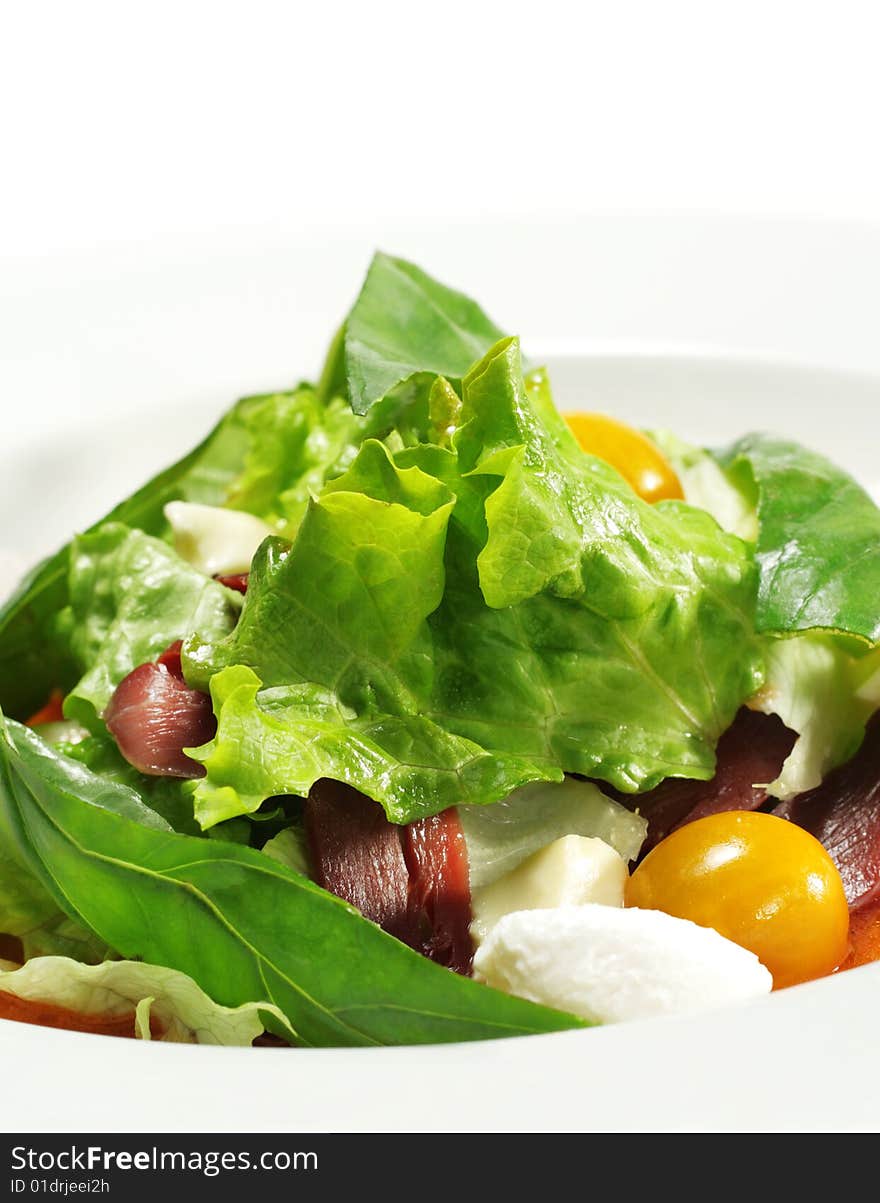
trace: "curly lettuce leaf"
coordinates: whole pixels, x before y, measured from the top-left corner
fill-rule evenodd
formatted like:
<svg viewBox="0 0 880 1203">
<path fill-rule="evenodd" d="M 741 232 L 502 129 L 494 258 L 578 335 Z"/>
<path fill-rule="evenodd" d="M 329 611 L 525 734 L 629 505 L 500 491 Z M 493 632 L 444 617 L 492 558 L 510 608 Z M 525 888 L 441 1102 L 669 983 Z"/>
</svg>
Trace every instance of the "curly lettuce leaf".
<svg viewBox="0 0 880 1203">
<path fill-rule="evenodd" d="M 241 601 L 236 594 L 189 566 L 164 542 L 118 523 L 108 523 L 91 533 L 78 537 L 71 548 L 70 605 L 61 620 L 68 627 L 71 647 L 85 674 L 64 701 L 65 715 L 96 731 L 101 729 L 100 717 L 120 681 L 137 666 L 156 659 L 171 643 L 197 634 L 200 640 L 218 638 L 232 629 Z"/>
<path fill-rule="evenodd" d="M 345 322 L 343 338 L 331 349 L 331 359 L 341 355 L 341 363 L 324 370 L 336 385 L 344 378 L 352 410 L 362 415 L 400 384 L 417 374 L 427 373 L 457 380 L 504 335 L 475 302 L 464 295 L 439 283 L 410 262 L 381 253 L 375 254 L 360 293 Z"/>
<path fill-rule="evenodd" d="M 426 716 L 385 714 L 365 718 L 330 693 L 313 686 L 278 687 L 263 691 L 257 674 L 245 666 L 235 666 L 219 672 L 210 682 L 219 722 L 216 738 L 201 749 L 188 749 L 189 755 L 206 765 L 207 775 L 197 786 L 194 799 L 195 815 L 204 830 L 240 814 L 254 814 L 267 798 L 281 794 L 306 795 L 317 780 L 327 777 L 343 781 L 380 802 L 391 820 L 403 824 L 463 802 L 478 804 L 500 792 L 502 797 L 525 781 L 562 776 L 551 767 L 516 755 L 492 754 L 473 742 L 452 734 Z"/>
<path fill-rule="evenodd" d="M 735 482 L 743 481 L 757 490 L 759 529 L 756 555 L 760 573 L 756 626 L 761 633 L 784 635 L 819 630 L 848 635 L 873 646 L 880 641 L 880 510 L 855 480 L 824 457 L 793 442 L 768 435 L 750 434 L 717 456 Z"/>
<path fill-rule="evenodd" d="M 762 690 L 749 704 L 754 709 L 779 716 L 799 737 L 778 778 L 767 786 L 771 796 L 786 800 L 817 787 L 831 770 L 848 761 L 861 747 L 867 722 L 880 706 L 880 651 L 854 658 L 844 640 L 826 633 L 809 633 L 787 639 L 770 639 L 766 646 L 767 678 Z"/>
<path fill-rule="evenodd" d="M 215 1002 L 229 1008 L 256 1003 L 274 1031 L 310 1045 L 378 1045 L 474 1040 L 561 1030 L 582 1025 L 574 1018 L 499 994 L 428 961 L 383 932 L 342 901 L 260 852 L 236 844 L 175 834 L 157 819 L 149 825 L 142 821 L 144 808 L 125 786 L 106 781 L 44 743 L 37 735 L 9 719 L 0 723 L 0 827 L 8 833 L 18 862 L 26 866 L 67 913 L 96 933 L 123 957 L 187 974 Z M 282 1028 L 263 1005 L 278 1007 L 286 1020 Z"/>
<path fill-rule="evenodd" d="M 235 404 L 196 448 L 134 492 L 85 533 L 89 536 L 107 523 L 117 523 L 161 539 L 170 534 L 163 508 L 172 501 L 241 508 L 294 529 L 310 488 L 319 486 L 325 475 L 351 460 L 367 426 L 340 400 L 319 404 L 313 390 L 303 386 L 293 391 L 244 398 Z M 70 689 L 83 671 L 70 647 L 69 630 L 56 619 L 69 603 L 70 543 L 36 567 L 0 609 L 0 703 L 6 712 L 22 719 L 40 708 L 53 688 Z M 393 427 L 399 406 L 377 406 L 368 428 L 382 438 Z M 288 422 L 293 430 L 287 438 L 280 437 Z"/>
<path fill-rule="evenodd" d="M 560 780 L 564 772 L 602 777 L 625 791 L 650 788 L 670 774 L 711 778 L 716 740 L 761 681 L 761 655 L 751 631 L 755 571 L 747 547 L 698 511 L 679 504 L 650 509 L 610 468 L 582 453 L 553 409 L 543 413 L 523 387 L 516 343 L 504 342 L 465 379 L 460 424 L 450 447 L 418 446 L 393 453 L 375 440 L 365 443 L 351 467 L 311 503 L 292 547 L 269 541 L 256 559 L 242 618 L 231 636 L 214 647 L 205 662 L 230 671 L 214 681 L 217 739 L 195 754 L 208 768 L 197 792 L 197 813 L 204 824 L 253 810 L 271 793 L 303 793 L 320 775 L 346 780 L 382 803 L 393 822 L 408 822 L 456 803 L 493 804 L 529 780 Z"/>
<path fill-rule="evenodd" d="M 18 968 L 0 969 L 0 992 L 26 1001 L 54 1005 L 85 1015 L 106 1018 L 131 1016 L 137 1038 L 172 1043 L 193 1043 L 247 1047 L 266 1030 L 262 1016 L 271 1015 L 282 1030 L 288 1025 L 280 1009 L 266 1002 L 249 1002 L 233 1008 L 217 1005 L 193 980 L 181 972 L 136 961 L 109 961 L 88 966 L 66 956 L 38 956 Z"/>
<path fill-rule="evenodd" d="M 251 398 L 240 409 L 239 419 L 247 435 L 248 443 L 242 471 L 227 487 L 224 504 L 231 508 L 244 510 L 282 528 L 296 529 L 311 492 L 319 490 L 328 471 L 339 462 L 361 441 L 364 424 L 341 398 L 322 404 L 314 390 L 306 385 L 292 392 Z"/>
</svg>

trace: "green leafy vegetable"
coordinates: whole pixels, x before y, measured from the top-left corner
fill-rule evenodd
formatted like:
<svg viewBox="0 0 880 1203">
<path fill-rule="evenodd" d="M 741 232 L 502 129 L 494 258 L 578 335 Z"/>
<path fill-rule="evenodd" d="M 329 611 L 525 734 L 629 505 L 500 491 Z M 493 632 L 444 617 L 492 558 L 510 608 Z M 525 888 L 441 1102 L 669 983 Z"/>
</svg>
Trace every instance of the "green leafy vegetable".
<svg viewBox="0 0 880 1203">
<path fill-rule="evenodd" d="M 715 744 L 744 701 L 778 714 L 801 736 L 772 791 L 784 798 L 809 787 L 856 750 L 868 717 L 880 703 L 880 512 L 847 474 L 792 443 L 753 434 L 715 458 L 664 433 L 654 436 L 680 474 L 689 503 L 644 504 L 611 466 L 583 453 L 554 406 L 545 373 L 523 371 L 518 349 L 473 302 L 403 261 L 378 254 L 327 359 L 320 383 L 240 400 L 203 444 L 39 569 L 0 612 L 0 705 L 25 718 L 58 686 L 69 692 L 65 712 L 90 729 L 87 738 L 63 725 L 39 735 L 7 720 L 0 736 L 0 930 L 20 936 L 28 952 L 59 952 L 79 960 L 127 957 L 93 973 L 63 960 L 30 969 L 15 982 L 81 1000 L 109 991 L 148 1034 L 150 1008 L 177 1037 L 248 1043 L 263 1025 L 306 1045 L 416 1043 L 559 1030 L 577 1021 L 486 990 L 425 961 L 308 880 L 309 857 L 295 802 L 322 776 L 344 781 L 377 799 L 399 824 L 458 805 L 477 888 L 563 835 L 599 836 L 630 859 L 643 841 L 645 823 L 578 777 L 598 777 L 629 793 L 652 788 L 668 776 L 712 777 Z M 216 738 L 191 753 L 208 771 L 198 784 L 145 778 L 123 760 L 99 718 L 120 679 L 179 638 L 189 685 L 211 692 L 218 723 Z M 172 552 L 164 505 L 174 499 L 247 512 L 274 532 L 254 558 L 245 602 L 198 571 Z"/>
<path fill-rule="evenodd" d="M 114 739 L 104 731 L 72 745 L 58 744 L 58 750 L 70 758 L 84 765 L 93 773 L 106 780 L 121 784 L 129 788 L 172 829 L 187 834 L 198 834 L 200 829 L 194 817 L 193 806 L 194 782 L 168 777 L 144 775 L 127 762 L 120 753 Z"/>
<path fill-rule="evenodd" d="M 42 706 L 53 687 L 70 688 L 81 670 L 71 652 L 66 629 L 58 629 L 57 617 L 69 601 L 68 590 L 70 543 L 35 568 L 0 609 L 0 706 L 9 714 L 25 717 Z M 196 449 L 143 486 L 91 528 L 89 534 L 106 522 L 116 522 L 157 536 L 165 531 L 164 505 L 175 498 L 217 505 L 223 501 L 230 481 L 241 469 L 246 451 L 246 436 L 237 423 L 237 406 Z"/>
<path fill-rule="evenodd" d="M 331 367 L 328 374 L 336 385 L 344 377 L 353 411 L 361 415 L 401 383 L 422 372 L 459 380 L 504 334 L 470 298 L 444 286 L 409 262 L 378 253 L 371 263 L 363 288 L 345 323 L 343 340 L 333 349 L 342 356 L 341 368 Z"/>
<path fill-rule="evenodd" d="M 765 435 L 750 434 L 717 457 L 734 479 L 757 487 L 760 530 L 756 547 L 760 578 L 756 623 L 759 632 L 784 635 L 818 629 L 850 635 L 873 645 L 880 640 L 880 510 L 854 479 L 820 455 L 793 442 Z"/>
<path fill-rule="evenodd" d="M 340 403 L 318 406 L 313 391 L 304 387 L 290 392 L 243 398 L 223 418 L 199 446 L 135 492 L 86 532 L 90 534 L 111 521 L 160 538 L 168 533 L 163 509 L 169 501 L 180 500 L 209 505 L 231 505 L 295 525 L 296 516 L 311 486 L 315 486 L 338 458 L 342 464 L 355 453 L 362 422 Z M 71 548 L 69 544 L 34 569 L 0 609 L 0 704 L 5 712 L 22 719 L 41 707 L 53 687 L 71 688 L 82 671 L 70 649 L 67 629 L 56 620 L 69 601 L 68 584 Z M 282 448 L 291 460 L 281 463 L 276 432 L 289 419 L 297 430 Z M 393 425 L 395 411 L 379 409 L 370 428 L 381 434 Z M 270 498 L 272 488 L 279 488 L 278 497 Z"/>
<path fill-rule="evenodd" d="M 513 755 L 491 755 L 474 742 L 453 735 L 425 715 L 360 716 L 331 693 L 314 686 L 280 687 L 260 693 L 260 679 L 246 666 L 236 666 L 219 672 L 210 682 L 219 720 L 217 737 L 201 749 L 188 749 L 190 756 L 206 765 L 208 775 L 195 790 L 195 816 L 204 829 L 242 814 L 254 814 L 266 799 L 281 794 L 306 795 L 317 780 L 327 777 L 346 782 L 380 802 L 393 822 L 403 823 L 471 800 L 477 805 L 489 794 L 505 794 L 529 779 L 560 776 L 555 770 Z"/>
<path fill-rule="evenodd" d="M 70 954 L 83 961 L 100 961 L 106 953 L 106 948 L 80 925 L 65 915 L 35 877 L 13 859 L 0 851 L 0 933 L 19 938 L 26 958 L 56 953 Z"/>
<path fill-rule="evenodd" d="M 767 642 L 767 677 L 764 687 L 750 705 L 764 713 L 776 714 L 799 738 L 780 775 L 767 789 L 772 796 L 787 799 L 817 787 L 831 770 L 849 760 L 861 745 L 867 721 L 880 705 L 880 652 L 875 651 L 857 658 L 852 656 L 841 638 L 822 633 L 811 633 L 788 639 L 772 639 Z"/>
<path fill-rule="evenodd" d="M 322 775 L 346 781 L 380 801 L 393 822 L 406 822 L 457 803 L 492 804 L 530 780 L 560 780 L 564 771 L 602 777 L 625 790 L 648 788 L 670 774 L 712 777 L 715 741 L 760 682 L 761 656 L 751 630 L 754 581 L 750 552 L 705 515 L 681 504 L 650 508 L 608 467 L 582 453 L 552 409 L 547 418 L 524 390 L 516 344 L 508 340 L 464 379 L 461 423 L 450 448 L 420 446 L 397 451 L 368 440 L 349 470 L 310 505 L 292 548 L 268 541 L 255 561 L 244 611 L 235 632 L 204 658 L 214 668 L 231 667 L 211 682 L 219 724 L 216 740 L 195 754 L 209 770 L 197 793 L 197 815 L 204 825 L 253 810 L 275 793 L 303 793 Z"/>
<path fill-rule="evenodd" d="M 750 543 L 757 543 L 758 533 L 757 498 L 754 483 L 748 480 L 733 480 L 710 452 L 686 442 L 670 431 L 650 431 L 650 436 L 676 472 L 688 503 L 711 514 L 723 529 Z"/>
<path fill-rule="evenodd" d="M 360 442 L 364 424 L 344 401 L 337 398 L 324 405 L 309 386 L 301 386 L 293 392 L 252 398 L 240 406 L 239 419 L 247 435 L 248 447 L 242 471 L 229 487 L 224 503 L 233 508 L 245 510 L 268 521 L 295 530 L 307 504 L 310 492 L 319 490 L 327 472 Z"/>
<path fill-rule="evenodd" d="M 110 523 L 74 540 L 71 556 L 70 606 L 61 619 L 69 626 L 72 651 L 87 672 L 65 700 L 65 715 L 96 731 L 101 729 L 100 717 L 120 681 L 138 665 L 154 660 L 173 642 L 196 634 L 200 640 L 222 636 L 232 629 L 240 605 L 240 597 L 191 567 L 163 542 L 117 523 Z"/>
<path fill-rule="evenodd" d="M 187 973 L 214 1001 L 228 1008 L 261 1001 L 279 1007 L 301 1043 L 348 1045 L 437 1042 L 509 1036 L 578 1026 L 578 1020 L 490 991 L 427 961 L 375 927 L 346 904 L 259 852 L 233 844 L 182 836 L 162 829 L 161 819 L 145 826 L 142 806 L 125 786 L 111 784 L 51 749 L 30 731 L 7 719 L 0 744 L 0 816 L 15 837 L 17 853 L 64 908 L 127 957 Z"/>
<path fill-rule="evenodd" d="M 236 1008 L 219 1006 L 182 972 L 134 961 L 112 961 L 87 966 L 66 956 L 39 956 L 18 969 L 0 970 L 0 992 L 25 1000 L 55 1005 L 78 1013 L 106 1018 L 132 1015 L 136 1034 L 140 1039 L 153 1039 L 152 1027 L 158 1029 L 158 1039 L 163 1042 L 226 1045 L 249 1045 L 266 1030 L 261 1015 L 271 1015 L 282 1031 L 287 1023 L 278 1008 L 264 1002 L 250 1002 Z"/>
<path fill-rule="evenodd" d="M 309 856 L 304 829 L 300 826 L 291 826 L 284 829 L 265 843 L 260 851 L 290 869 L 307 877 L 312 876 Z"/>
</svg>

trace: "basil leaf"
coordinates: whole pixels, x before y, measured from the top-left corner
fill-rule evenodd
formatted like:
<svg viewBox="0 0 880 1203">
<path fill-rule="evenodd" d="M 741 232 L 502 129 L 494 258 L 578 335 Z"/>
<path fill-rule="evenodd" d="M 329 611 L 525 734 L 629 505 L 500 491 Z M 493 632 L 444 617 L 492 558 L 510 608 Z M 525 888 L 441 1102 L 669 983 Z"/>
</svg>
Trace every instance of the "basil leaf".
<svg viewBox="0 0 880 1203">
<path fill-rule="evenodd" d="M 179 835 L 131 820 L 132 800 L 127 788 L 107 782 L 49 748 L 30 730 L 5 719 L 0 737 L 0 820 L 17 833 L 18 850 L 64 908 L 127 957 L 187 973 L 215 1002 L 232 1007 L 263 1001 L 279 1007 L 304 1045 L 414 1044 L 472 1040 L 561 1030 L 584 1025 L 574 1018 L 493 991 L 435 965 L 387 935 L 345 903 L 260 852 L 237 845 Z"/>
<path fill-rule="evenodd" d="M 344 373 L 349 400 L 355 413 L 362 414 L 399 384 L 422 372 L 459 380 L 504 334 L 472 299 L 439 283 L 410 262 L 379 253 L 374 256 L 362 290 L 346 320 L 342 350 L 343 372 L 329 366 L 324 372 L 335 384 Z M 330 352 L 338 355 L 338 344 Z"/>
<path fill-rule="evenodd" d="M 757 554 L 760 577 L 756 627 L 762 633 L 783 635 L 818 630 L 847 634 L 874 646 L 880 639 L 880 510 L 853 478 L 824 457 L 789 440 L 762 434 L 750 434 L 716 456 L 735 481 L 750 477 L 757 489 L 759 528 Z"/>
</svg>

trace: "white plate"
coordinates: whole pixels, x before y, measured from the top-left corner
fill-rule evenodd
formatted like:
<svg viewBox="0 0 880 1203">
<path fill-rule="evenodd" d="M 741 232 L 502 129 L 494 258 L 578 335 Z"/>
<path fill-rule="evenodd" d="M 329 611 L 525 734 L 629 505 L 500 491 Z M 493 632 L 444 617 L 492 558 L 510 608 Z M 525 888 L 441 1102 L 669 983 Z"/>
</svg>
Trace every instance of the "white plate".
<svg viewBox="0 0 880 1203">
<path fill-rule="evenodd" d="M 547 355 L 562 404 L 604 408 L 649 425 L 668 425 L 704 441 L 721 442 L 755 426 L 789 432 L 837 457 L 877 491 L 876 437 L 880 428 L 880 345 L 874 326 L 880 283 L 880 230 L 852 225 L 716 220 L 590 218 L 566 223 L 477 224 L 442 230 L 312 231 L 300 246 L 212 245 L 139 249 L 87 260 L 12 265 L 1 273 L 0 328 L 9 339 L 0 361 L 5 441 L 0 457 L 1 552 L 28 559 L 49 550 L 192 441 L 235 394 L 275 387 L 315 370 L 322 343 L 345 307 L 373 244 L 413 256 L 437 275 L 478 295 L 501 324 L 523 331 L 529 349 Z M 645 1130 L 875 1130 L 880 1106 L 880 1041 L 876 1040 L 880 964 L 720 1013 L 516 1041 L 418 1049 L 269 1051 L 137 1044 L 0 1022 L 3 1079 L 15 1082 L 15 1111 L 4 1124 L 24 1131 Z"/>
</svg>

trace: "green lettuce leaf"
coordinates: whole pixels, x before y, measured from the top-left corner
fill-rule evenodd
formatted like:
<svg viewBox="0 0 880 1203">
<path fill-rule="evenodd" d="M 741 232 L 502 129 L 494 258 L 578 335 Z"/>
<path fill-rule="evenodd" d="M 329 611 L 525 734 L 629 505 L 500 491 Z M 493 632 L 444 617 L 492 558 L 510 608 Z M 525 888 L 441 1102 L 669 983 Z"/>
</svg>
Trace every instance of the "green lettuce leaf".
<svg viewBox="0 0 880 1203">
<path fill-rule="evenodd" d="M 283 523 L 293 529 L 307 494 L 339 460 L 340 471 L 362 440 L 362 422 L 340 401 L 319 405 L 312 389 L 302 386 L 293 392 L 247 397 L 235 404 L 196 448 L 133 493 L 85 533 L 91 534 L 112 521 L 162 539 L 169 535 L 164 509 L 167 502 L 178 500 L 216 506 L 230 505 Z M 35 568 L 0 609 L 0 704 L 6 713 L 23 719 L 41 707 L 54 687 L 70 690 L 83 670 L 70 648 L 69 629 L 56 621 L 70 600 L 68 590 L 71 548 L 70 543 Z M 369 430 L 382 438 L 393 426 L 400 406 L 378 407 L 370 419 Z M 288 422 L 293 427 L 288 438 L 278 438 Z"/>
<path fill-rule="evenodd" d="M 536 851 L 567 835 L 576 835 L 600 839 L 614 848 L 625 861 L 635 860 L 647 835 L 647 820 L 604 796 L 593 783 L 569 777 L 560 783 L 534 783 L 520 788 L 503 801 L 488 807 L 461 806 L 458 813 L 467 847 L 471 890 L 489 885 L 513 870 Z"/>
<path fill-rule="evenodd" d="M 757 551 L 760 579 L 756 625 L 759 632 L 785 635 L 817 629 L 849 635 L 874 646 L 880 639 L 880 510 L 853 478 L 820 455 L 788 440 L 752 433 L 717 457 L 733 478 L 757 489 L 759 525 Z"/>
<path fill-rule="evenodd" d="M 207 776 L 195 787 L 195 815 L 204 830 L 240 814 L 254 814 L 266 799 L 281 794 L 306 795 L 317 780 L 327 777 L 343 781 L 380 802 L 391 820 L 402 824 L 468 801 L 478 804 L 508 793 L 527 780 L 562 777 L 556 769 L 514 754 L 489 753 L 476 743 L 453 734 L 427 716 L 415 714 L 360 715 L 331 692 L 312 685 L 282 687 L 261 691 L 261 681 L 251 669 L 239 664 L 217 673 L 210 682 L 218 720 L 216 738 L 201 749 L 188 749 L 188 754 L 206 766 Z"/>
<path fill-rule="evenodd" d="M 785 800 L 817 787 L 828 772 L 850 759 L 860 747 L 867 721 L 880 704 L 877 652 L 866 652 L 853 636 L 871 639 L 878 612 L 861 592 L 878 572 L 880 557 L 876 544 L 880 515 L 870 498 L 849 477 L 826 460 L 788 441 L 751 434 L 717 459 L 664 431 L 651 435 L 678 472 L 688 502 L 708 510 L 722 526 L 757 544 L 761 579 L 758 623 L 769 630 L 765 642 L 766 682 L 749 706 L 778 716 L 800 736 L 778 779 L 768 784 L 771 795 Z"/>
<path fill-rule="evenodd" d="M 15 969 L 0 969 L 0 993 L 9 994 L 24 1000 L 52 1004 L 81 1014 L 108 1017 L 132 1015 L 137 1038 L 151 1040 L 154 1027 L 161 1042 L 248 1046 L 266 1030 L 262 1017 L 271 1015 L 282 1031 L 287 1022 L 278 1008 L 265 1002 L 252 1002 L 233 1008 L 218 1005 L 186 975 L 163 967 L 132 961 L 111 961 L 89 966 L 64 956 L 40 956 Z"/>
<path fill-rule="evenodd" d="M 41 707 L 54 687 L 71 688 L 82 671 L 71 650 L 68 627 L 58 623 L 58 616 L 69 603 L 70 543 L 33 569 L 0 609 L 0 705 L 7 714 L 24 718 Z M 106 523 L 115 522 L 159 537 L 168 531 L 163 508 L 172 499 L 222 505 L 231 481 L 242 471 L 248 439 L 238 419 L 238 405 L 224 418 L 198 447 L 148 482 L 88 530 L 91 534 Z"/>
<path fill-rule="evenodd" d="M 172 642 L 195 635 L 202 641 L 222 636 L 232 630 L 240 604 L 239 596 L 191 567 L 164 542 L 117 523 L 109 523 L 75 540 L 71 551 L 70 604 L 61 621 L 69 628 L 71 647 L 85 674 L 65 700 L 65 715 L 96 731 L 101 729 L 100 717 L 120 681 L 138 665 L 155 660 Z"/>
<path fill-rule="evenodd" d="M 331 366 L 324 370 L 335 386 L 344 378 L 353 411 L 361 415 L 403 382 L 422 372 L 457 380 L 504 335 L 475 302 L 459 292 L 443 286 L 409 262 L 380 253 L 375 255 L 360 293 L 345 322 L 343 338 L 331 350 Z M 339 366 L 333 365 L 334 356 L 342 356 Z"/>
<path fill-rule="evenodd" d="M 778 778 L 768 786 L 770 795 L 785 800 L 817 787 L 831 770 L 846 762 L 858 751 L 863 739 L 867 721 L 880 705 L 880 651 L 857 657 L 851 655 L 844 640 L 824 633 L 809 633 L 792 638 L 768 640 L 766 649 L 767 677 L 764 687 L 749 704 L 754 709 L 779 716 L 799 737 Z"/>
<path fill-rule="evenodd" d="M 28 729 L 6 719 L 0 732 L 0 821 L 14 840 L 16 860 L 27 865 L 65 911 L 99 935 L 122 956 L 185 973 L 218 1004 L 233 1008 L 249 1003 L 279 1007 L 288 1024 L 283 1029 L 267 1014 L 270 1029 L 310 1045 L 362 1045 L 446 1042 L 528 1034 L 581 1026 L 577 1020 L 497 993 L 434 964 L 393 939 L 340 900 L 262 853 L 236 844 L 175 834 L 157 820 L 146 826 L 140 813 L 146 809 L 124 786 L 108 782 L 48 746 Z"/>
<path fill-rule="evenodd" d="M 347 781 L 382 803 L 393 822 L 407 822 L 452 805 L 494 803 L 528 780 L 560 780 L 564 772 L 602 777 L 625 791 L 649 788 L 670 774 L 711 778 L 716 740 L 761 681 L 762 658 L 751 630 L 755 575 L 749 550 L 705 515 L 682 504 L 651 508 L 640 501 L 613 470 L 582 453 L 551 406 L 543 408 L 524 391 L 516 345 L 506 341 L 465 379 L 460 424 L 451 447 L 419 446 L 392 453 L 378 441 L 366 441 L 350 469 L 311 503 L 292 548 L 268 540 L 255 561 L 245 607 L 234 633 L 205 657 L 214 669 L 230 668 L 211 682 L 219 726 L 215 741 L 193 754 L 208 768 L 195 799 L 202 825 L 253 811 L 272 793 L 304 793 L 321 775 Z"/>
<path fill-rule="evenodd" d="M 686 442 L 670 431 L 660 430 L 648 432 L 650 437 L 667 459 L 677 474 L 687 503 L 711 514 L 722 528 L 750 543 L 756 543 L 758 538 L 757 496 L 753 481 L 740 479 L 734 482 L 710 452 Z"/>
<path fill-rule="evenodd" d="M 284 829 L 267 841 L 261 849 L 262 853 L 290 869 L 307 877 L 312 877 L 312 871 L 304 828 L 297 824 Z"/>
<path fill-rule="evenodd" d="M 239 418 L 249 438 L 242 472 L 229 484 L 224 503 L 232 508 L 245 510 L 280 527 L 295 530 L 305 509 L 310 493 L 319 490 L 328 471 L 338 464 L 342 466 L 362 439 L 364 423 L 342 399 L 333 399 L 326 405 L 321 403 L 312 387 L 300 386 L 295 392 L 250 398 L 239 410 Z"/>
</svg>

